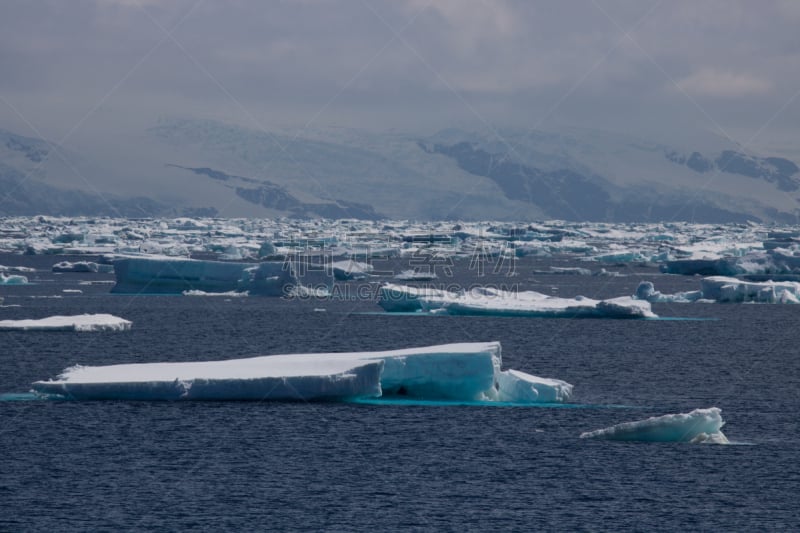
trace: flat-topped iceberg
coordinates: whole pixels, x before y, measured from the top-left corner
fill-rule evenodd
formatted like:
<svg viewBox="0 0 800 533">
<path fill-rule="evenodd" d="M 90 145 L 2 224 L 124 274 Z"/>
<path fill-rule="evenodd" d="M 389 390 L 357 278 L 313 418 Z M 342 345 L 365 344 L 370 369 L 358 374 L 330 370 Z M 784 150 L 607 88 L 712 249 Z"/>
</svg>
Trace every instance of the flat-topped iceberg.
<svg viewBox="0 0 800 533">
<path fill-rule="evenodd" d="M 379 288 L 378 295 L 378 304 L 387 311 L 392 312 L 405 312 L 422 310 L 422 301 L 424 300 L 429 303 L 435 300 L 449 300 L 457 298 L 458 294 L 443 290 L 431 288 L 406 286 L 397 284 L 386 283 Z"/>
<path fill-rule="evenodd" d="M 701 279 L 701 290 L 703 297 L 721 302 L 750 302 L 773 303 L 800 303 L 800 282 L 776 282 L 772 281 L 752 282 L 721 276 L 713 276 Z"/>
<path fill-rule="evenodd" d="M 110 292 L 119 293 L 154 293 L 181 294 L 185 291 L 198 291 L 211 292 L 248 291 L 250 295 L 275 296 L 282 296 L 288 286 L 296 284 L 296 278 L 291 270 L 285 263 L 277 262 L 245 263 L 210 261 L 165 257 L 131 257 L 115 261 L 114 268 L 117 282 Z"/>
<path fill-rule="evenodd" d="M 104 366 L 75 366 L 67 369 L 55 380 L 34 382 L 33 387 L 38 393 L 62 395 L 72 399 L 205 400 L 325 400 L 395 396 L 432 400 L 495 401 L 526 403 L 547 403 L 568 401 L 572 392 L 572 385 L 557 379 L 541 378 L 517 371 L 501 371 L 501 347 L 499 342 L 452 344 L 390 351 L 277 355 L 209 362 L 130 364 Z"/>
<path fill-rule="evenodd" d="M 7 320 L 0 321 L 0 330 L 29 331 L 72 331 L 81 332 L 104 331 L 125 331 L 130 330 L 132 322 L 110 314 L 85 314 L 72 316 L 53 316 L 41 319 Z"/>
<path fill-rule="evenodd" d="M 388 311 L 407 311 L 420 310 L 457 315 L 477 315 L 557 318 L 658 318 L 653 312 L 649 302 L 626 296 L 603 300 L 596 300 L 580 296 L 573 298 L 565 298 L 549 296 L 535 291 L 508 291 L 486 287 L 476 287 L 469 291 L 455 292 L 390 284 L 386 284 L 379 290 L 379 304 Z"/>
<path fill-rule="evenodd" d="M 622 423 L 608 428 L 582 433 L 579 438 L 586 438 L 625 441 L 667 442 L 710 443 L 727 444 L 728 440 L 721 430 L 724 422 L 721 416 L 721 410 L 715 407 L 704 409 L 696 409 L 688 413 L 670 414 L 637 421 Z"/>
<path fill-rule="evenodd" d="M 635 298 L 653 303 L 659 302 L 678 303 L 685 303 L 699 301 L 727 303 L 755 302 L 760 303 L 785 303 L 796 304 L 800 303 L 800 282 L 785 281 L 781 282 L 770 281 L 754 282 L 723 276 L 710 276 L 700 280 L 701 290 L 681 292 L 672 294 L 663 294 L 655 290 L 653 283 L 648 281 L 641 282 L 637 288 Z"/>
<path fill-rule="evenodd" d="M 95 262 L 85 261 L 71 262 L 67 261 L 63 261 L 52 265 L 52 272 L 63 273 L 110 273 L 114 270 L 113 265 L 105 264 L 100 264 Z"/>
</svg>

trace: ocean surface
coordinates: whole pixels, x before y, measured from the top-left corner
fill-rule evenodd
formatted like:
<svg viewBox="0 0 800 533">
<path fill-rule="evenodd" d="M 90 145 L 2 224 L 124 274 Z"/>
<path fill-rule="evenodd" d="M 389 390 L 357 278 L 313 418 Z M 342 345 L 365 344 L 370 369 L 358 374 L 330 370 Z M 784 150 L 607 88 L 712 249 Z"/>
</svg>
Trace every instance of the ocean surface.
<svg viewBox="0 0 800 533">
<path fill-rule="evenodd" d="M 342 283 L 332 299 L 230 298 L 109 294 L 113 274 L 53 274 L 49 268 L 64 257 L 0 255 L 0 264 L 34 266 L 30 286 L 0 287 L 0 319 L 37 318 L 58 314 L 111 313 L 133 321 L 132 331 L 119 333 L 0 332 L 0 531 L 295 530 L 370 531 L 697 530 L 770 531 L 800 529 L 800 433 L 800 392 L 799 306 L 734 304 L 653 304 L 661 320 L 544 319 L 389 315 L 373 301 L 376 283 Z M 564 406 L 518 407 L 426 403 L 90 402 L 30 400 L 30 382 L 55 377 L 67 366 L 139 362 L 209 360 L 294 352 L 382 350 L 453 342 L 501 340 L 505 367 L 568 381 L 576 386 L 572 403 Z M 605 297 L 632 294 L 640 280 L 650 280 L 664 293 L 699 289 L 698 278 L 660 275 L 656 268 L 590 264 L 622 273 L 621 277 L 534 274 L 550 265 L 587 267 L 587 263 L 521 260 L 510 278 L 506 272 L 476 272 L 459 263 L 444 284 L 491 284 L 569 296 Z M 721 407 L 730 446 L 579 440 L 580 433 L 623 422 L 710 406 Z"/>
</svg>

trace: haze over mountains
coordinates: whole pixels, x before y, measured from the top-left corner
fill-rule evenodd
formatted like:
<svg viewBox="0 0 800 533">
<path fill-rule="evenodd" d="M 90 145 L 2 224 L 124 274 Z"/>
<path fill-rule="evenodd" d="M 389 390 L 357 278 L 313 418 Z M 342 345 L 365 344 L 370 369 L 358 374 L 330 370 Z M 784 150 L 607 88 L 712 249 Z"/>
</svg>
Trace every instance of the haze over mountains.
<svg viewBox="0 0 800 533">
<path fill-rule="evenodd" d="M 547 218 L 617 222 L 687 220 L 710 223 L 755 221 L 796 222 L 800 199 L 800 170 L 795 162 L 768 154 L 756 154 L 713 134 L 696 133 L 668 143 L 606 131 L 572 128 L 545 131 L 503 130 L 488 135 L 452 128 L 431 135 L 338 128 L 319 128 L 300 131 L 262 131 L 205 119 L 169 118 L 125 139 L 68 149 L 10 131 L 0 129 L 0 216 L 46 214 L 58 215 L 161 216 L 278 216 L 375 219 L 385 218 L 530 220 Z"/>
</svg>

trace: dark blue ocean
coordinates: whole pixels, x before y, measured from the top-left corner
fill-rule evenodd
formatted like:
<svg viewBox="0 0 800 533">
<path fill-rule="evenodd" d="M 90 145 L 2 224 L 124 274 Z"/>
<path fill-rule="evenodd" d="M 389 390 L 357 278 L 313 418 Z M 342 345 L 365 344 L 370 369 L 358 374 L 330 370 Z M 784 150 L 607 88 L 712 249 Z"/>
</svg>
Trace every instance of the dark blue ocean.
<svg viewBox="0 0 800 533">
<path fill-rule="evenodd" d="M 133 321 L 133 330 L 122 333 L 0 332 L 0 500 L 0 531 L 295 530 L 367 531 L 696 530 L 770 531 L 800 529 L 800 415 L 800 305 L 654 304 L 655 313 L 675 320 L 631 321 L 387 315 L 368 297 L 377 284 L 346 284 L 333 300 L 110 295 L 110 284 L 85 285 L 80 282 L 111 280 L 113 275 L 51 273 L 49 268 L 63 257 L 0 255 L 0 264 L 32 266 L 41 270 L 28 275 L 35 284 L 0 288 L 0 319 L 41 317 L 58 314 L 111 313 Z M 54 377 L 67 366 L 136 362 L 208 360 L 294 352 L 380 350 L 452 342 L 501 340 L 505 367 L 565 380 L 575 385 L 573 404 L 560 407 L 495 407 L 459 405 L 215 402 L 89 402 L 26 400 L 31 381 Z M 525 261 L 518 263 L 515 276 L 482 276 L 461 267 L 449 283 L 503 284 L 566 296 L 604 297 L 631 294 L 640 280 L 652 280 L 662 292 L 699 289 L 698 279 L 660 275 L 654 267 L 599 265 L 626 274 L 619 278 L 532 274 L 533 270 L 566 263 Z M 580 433 L 622 422 L 709 406 L 721 407 L 730 446 L 592 441 L 578 439 Z"/>
</svg>

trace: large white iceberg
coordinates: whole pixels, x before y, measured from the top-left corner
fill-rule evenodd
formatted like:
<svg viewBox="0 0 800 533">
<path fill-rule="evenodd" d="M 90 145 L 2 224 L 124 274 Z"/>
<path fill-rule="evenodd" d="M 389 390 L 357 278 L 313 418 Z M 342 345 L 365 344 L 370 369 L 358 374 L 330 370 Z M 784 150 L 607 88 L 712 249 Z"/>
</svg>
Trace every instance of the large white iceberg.
<svg viewBox="0 0 800 533">
<path fill-rule="evenodd" d="M 508 291 L 486 287 L 476 287 L 469 291 L 455 292 L 390 284 L 385 284 L 379 291 L 379 304 L 388 311 L 399 311 L 422 310 L 457 315 L 483 315 L 558 318 L 658 318 L 653 312 L 649 302 L 626 296 L 603 300 L 596 300 L 580 296 L 573 298 L 563 298 L 550 296 L 533 291 Z"/>
<path fill-rule="evenodd" d="M 85 314 L 72 316 L 53 316 L 41 319 L 7 320 L 0 321 L 0 330 L 33 331 L 73 331 L 80 332 L 103 331 L 125 331 L 130 330 L 132 322 L 110 314 Z"/>
<path fill-rule="evenodd" d="M 66 369 L 56 380 L 34 382 L 33 390 L 46 394 L 57 394 L 76 399 L 122 399 L 165 400 L 202 399 L 227 400 L 324 400 L 388 396 L 400 396 L 419 399 L 480 400 L 527 403 L 567 402 L 572 392 L 572 385 L 557 379 L 541 378 L 517 371 L 501 371 L 501 347 L 499 342 L 453 344 L 391 351 L 368 352 L 277 355 L 209 362 L 131 364 L 93 367 L 77 366 Z"/>
<path fill-rule="evenodd" d="M 721 410 L 715 407 L 704 409 L 696 409 L 688 413 L 670 414 L 637 421 L 622 423 L 608 428 L 582 433 L 579 438 L 587 438 L 626 441 L 712 443 L 727 444 L 728 440 L 721 430 L 724 422 L 721 416 Z"/>
<path fill-rule="evenodd" d="M 131 258 L 116 260 L 114 266 L 117 283 L 111 290 L 115 293 L 157 293 L 180 294 L 186 291 L 223 292 L 236 291 L 248 291 L 250 295 L 283 296 L 288 287 L 295 284 L 297 280 L 291 269 L 281 262 L 241 263 L 197 260 L 166 257 Z"/>
</svg>

